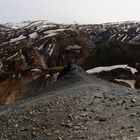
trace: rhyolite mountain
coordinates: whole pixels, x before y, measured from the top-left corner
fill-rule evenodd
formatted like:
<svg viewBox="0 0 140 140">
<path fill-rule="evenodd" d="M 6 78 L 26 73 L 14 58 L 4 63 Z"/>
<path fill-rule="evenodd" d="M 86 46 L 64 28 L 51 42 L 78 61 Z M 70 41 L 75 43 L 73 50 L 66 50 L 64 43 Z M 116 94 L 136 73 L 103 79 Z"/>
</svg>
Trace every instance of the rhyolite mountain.
<svg viewBox="0 0 140 140">
<path fill-rule="evenodd" d="M 81 31 L 89 34 L 91 38 L 94 43 L 100 43 L 108 41 L 109 42 L 113 41 L 128 42 L 132 43 L 133 42 L 139 42 L 140 40 L 140 22 L 120 22 L 116 23 L 109 23 L 103 24 L 87 25 L 79 25 L 79 27 L 78 27 L 80 30 Z"/>
<path fill-rule="evenodd" d="M 108 66 L 121 64 L 125 64 L 134 65 L 140 61 L 140 22 L 131 22 L 113 23 L 90 25 L 66 24 L 61 24 L 51 23 L 44 20 L 38 21 L 25 21 L 18 24 L 8 23 L 4 25 L 0 25 L 0 104 L 10 103 L 14 102 L 24 97 L 36 95 L 40 90 L 45 87 L 50 83 L 55 82 L 60 71 L 71 62 L 75 62 L 82 66 L 86 70 L 101 66 Z"/>
<path fill-rule="evenodd" d="M 87 36 L 79 34 L 79 32 L 72 27 L 68 25 L 63 25 L 52 23 L 45 21 L 34 21 L 25 26 L 18 28 L 14 24 L 14 29 L 12 26 L 2 25 L 0 29 L 0 83 L 0 96 L 1 98 L 0 103 L 9 103 L 24 97 L 34 94 L 49 83 L 56 81 L 58 73 L 65 66 L 73 60 L 80 64 L 87 56 L 89 56 L 95 46 Z"/>
</svg>

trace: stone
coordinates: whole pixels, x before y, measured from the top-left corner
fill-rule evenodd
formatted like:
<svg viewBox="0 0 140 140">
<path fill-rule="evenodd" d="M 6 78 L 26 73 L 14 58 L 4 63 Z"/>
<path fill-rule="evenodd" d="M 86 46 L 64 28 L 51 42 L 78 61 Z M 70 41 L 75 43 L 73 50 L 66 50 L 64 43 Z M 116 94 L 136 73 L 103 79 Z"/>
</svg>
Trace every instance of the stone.
<svg viewBox="0 0 140 140">
<path fill-rule="evenodd" d="M 16 129 L 19 125 L 17 124 L 15 124 Z"/>
<path fill-rule="evenodd" d="M 134 133 L 135 131 L 136 133 L 136 129 L 135 128 L 131 128 L 129 131 Z"/>
<path fill-rule="evenodd" d="M 123 105 L 128 101 L 124 100 L 122 100 L 118 102 L 117 105 Z"/>
<path fill-rule="evenodd" d="M 116 135 L 114 134 L 110 134 L 110 136 L 108 136 L 112 139 L 115 139 L 116 137 Z"/>
<path fill-rule="evenodd" d="M 63 140 L 62 137 L 58 137 L 57 140 Z"/>
<path fill-rule="evenodd" d="M 64 127 L 72 128 L 72 123 L 68 123 L 64 125 L 66 126 Z"/>
<path fill-rule="evenodd" d="M 130 126 L 129 129 L 129 131 L 133 133 L 136 132 L 136 128 L 134 126 Z"/>
<path fill-rule="evenodd" d="M 107 121 L 108 120 L 104 117 L 98 116 L 97 114 L 96 118 L 98 121 L 103 122 Z"/>
<path fill-rule="evenodd" d="M 131 103 L 136 103 L 136 100 L 132 98 L 131 101 Z"/>
<path fill-rule="evenodd" d="M 80 128 L 80 126 L 74 126 L 73 130 L 74 129 L 75 130 L 79 130 Z"/>
<path fill-rule="evenodd" d="M 73 116 L 69 114 L 68 117 L 71 122 L 73 120 Z"/>
</svg>

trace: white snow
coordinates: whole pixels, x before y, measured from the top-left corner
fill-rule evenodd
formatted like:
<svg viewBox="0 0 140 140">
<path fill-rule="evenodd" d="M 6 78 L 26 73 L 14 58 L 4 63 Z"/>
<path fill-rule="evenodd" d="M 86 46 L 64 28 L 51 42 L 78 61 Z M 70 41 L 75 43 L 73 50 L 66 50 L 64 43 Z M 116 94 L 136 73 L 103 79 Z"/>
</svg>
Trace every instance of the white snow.
<svg viewBox="0 0 140 140">
<path fill-rule="evenodd" d="M 25 36 L 21 35 L 17 38 L 14 38 L 10 40 L 10 43 L 16 42 L 22 40 L 26 38 Z"/>
<path fill-rule="evenodd" d="M 13 78 L 17 77 L 16 76 L 15 73 L 12 77 Z"/>
<path fill-rule="evenodd" d="M 9 60 L 17 56 L 18 54 L 18 52 L 8 58 L 6 59 Z"/>
<path fill-rule="evenodd" d="M 52 76 L 54 76 L 55 82 L 58 78 L 59 73 L 56 73 Z"/>
<path fill-rule="evenodd" d="M 139 32 L 140 31 L 140 27 L 137 27 L 136 32 Z"/>
<path fill-rule="evenodd" d="M 41 25 L 37 27 L 37 31 L 38 30 L 46 28 L 51 28 L 56 27 L 56 25 L 50 24 L 44 24 L 46 25 Z"/>
<path fill-rule="evenodd" d="M 16 45 L 20 43 L 20 41 L 19 41 L 15 43 Z"/>
<path fill-rule="evenodd" d="M 104 67 L 99 67 L 88 70 L 87 69 L 87 73 L 91 74 L 103 72 L 101 71 L 110 71 L 114 69 L 119 68 L 130 69 L 133 74 L 137 72 L 137 70 L 126 65 L 116 65 L 112 66 Z"/>
<path fill-rule="evenodd" d="M 51 48 L 52 44 L 49 44 L 48 51 L 49 52 Z"/>
<path fill-rule="evenodd" d="M 128 32 L 128 29 L 125 29 L 122 31 L 127 32 Z"/>
<path fill-rule="evenodd" d="M 115 34 L 111 36 L 110 37 L 108 40 L 109 41 L 111 41 L 114 36 L 115 38 L 116 34 Z"/>
<path fill-rule="evenodd" d="M 129 25 L 127 25 L 128 30 L 130 28 L 132 27 Z"/>
<path fill-rule="evenodd" d="M 123 35 L 119 34 L 119 37 L 117 37 L 118 41 Z"/>
<path fill-rule="evenodd" d="M 38 26 L 44 23 L 46 23 L 47 25 L 48 22 L 44 20 L 37 20 L 39 21 L 34 21 L 29 24 L 28 27 L 29 28 L 33 26 Z"/>
<path fill-rule="evenodd" d="M 26 63 L 25 60 L 25 56 L 22 54 L 20 57 L 24 63 L 25 64 Z"/>
<path fill-rule="evenodd" d="M 33 80 L 35 80 L 39 77 L 40 77 L 39 73 L 38 75 L 35 76 L 35 74 Z"/>
<path fill-rule="evenodd" d="M 127 37 L 127 34 L 121 41 L 123 42 L 123 40 L 124 42 Z"/>
<path fill-rule="evenodd" d="M 29 38 L 36 39 L 38 36 L 37 32 L 35 32 L 29 35 L 31 37 Z"/>
<path fill-rule="evenodd" d="M 59 33 L 50 33 L 49 35 L 45 35 L 45 36 L 40 39 L 42 39 L 54 36 L 58 34 Z"/>
<path fill-rule="evenodd" d="M 64 29 L 54 29 L 56 30 L 51 30 L 43 32 L 46 34 L 49 34 L 59 32 L 66 30 Z"/>
<path fill-rule="evenodd" d="M 21 77 L 21 73 L 19 73 L 18 78 L 19 80 Z"/>
<path fill-rule="evenodd" d="M 46 80 L 49 76 L 50 78 L 50 74 L 46 74 Z"/>
<path fill-rule="evenodd" d="M 14 23 L 7 23 L 4 25 L 10 28 L 16 29 L 24 27 L 30 24 L 32 22 L 30 21 L 22 21 L 24 22 Z"/>
<path fill-rule="evenodd" d="M 0 60 L 0 71 L 2 69 L 3 65 L 3 64 Z"/>
<path fill-rule="evenodd" d="M 42 50 L 44 45 L 43 43 L 38 49 L 38 50 Z"/>
<path fill-rule="evenodd" d="M 140 34 L 138 35 L 133 39 L 132 38 L 131 43 L 132 41 L 136 41 L 140 39 Z"/>
<path fill-rule="evenodd" d="M 49 52 L 49 56 L 51 56 L 53 52 L 55 45 L 54 43 L 50 51 Z"/>
<path fill-rule="evenodd" d="M 41 74 L 42 70 L 38 69 L 32 69 L 29 71 L 34 72 L 40 72 Z"/>
<path fill-rule="evenodd" d="M 81 49 L 81 46 L 75 45 L 70 45 L 65 49 L 68 50 L 77 49 L 77 50 Z"/>
<path fill-rule="evenodd" d="M 0 44 L 0 46 L 6 45 L 10 42 L 6 41 L 8 42 L 4 42 Z"/>
</svg>

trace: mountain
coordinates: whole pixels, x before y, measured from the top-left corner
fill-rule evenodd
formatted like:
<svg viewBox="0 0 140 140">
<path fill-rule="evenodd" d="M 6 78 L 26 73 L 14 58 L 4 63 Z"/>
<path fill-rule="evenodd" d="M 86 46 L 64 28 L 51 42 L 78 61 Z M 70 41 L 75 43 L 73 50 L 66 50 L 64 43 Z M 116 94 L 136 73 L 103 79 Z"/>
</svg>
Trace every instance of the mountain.
<svg viewBox="0 0 140 140">
<path fill-rule="evenodd" d="M 90 76 L 84 71 L 80 67 L 74 66 L 72 71 L 67 74 L 56 82 L 47 86 L 42 92 L 44 93 L 42 95 L 39 91 L 38 96 L 30 98 L 26 98 L 16 103 L 9 105 L 0 106 L 0 139 L 11 139 L 9 140 L 23 139 L 32 140 L 30 139 L 39 140 L 81 140 L 114 140 L 116 139 L 121 140 L 126 139 L 135 140 L 139 140 L 140 133 L 139 132 L 140 125 L 139 121 L 140 103 L 140 90 L 133 90 L 123 86 L 106 81 L 100 78 Z"/>
<path fill-rule="evenodd" d="M 139 44 L 140 22 L 133 22 L 111 23 L 91 25 L 65 24 L 61 24 L 53 23 L 43 20 L 39 20 L 37 21 L 27 21 L 19 23 L 9 23 L 0 26 L 0 95 L 1 99 L 0 102 L 1 104 L 14 102 L 20 99 L 30 95 L 36 95 L 39 91 L 47 86 L 51 83 L 56 81 L 59 74 L 66 66 L 72 62 L 76 63 L 80 65 L 86 70 L 102 66 L 122 65 L 127 64 L 133 66 L 140 61 L 140 48 Z M 69 71 L 70 69 L 63 71 L 61 75 Z"/>
<path fill-rule="evenodd" d="M 0 32 L 0 62 L 0 94 L 1 98 L 0 102 L 1 104 L 5 103 L 9 103 L 24 97 L 32 94 L 38 91 L 42 85 L 42 87 L 49 83 L 56 81 L 55 75 L 62 70 L 64 66 L 65 66 L 72 61 L 77 61 L 80 65 L 84 59 L 90 54 L 95 46 L 90 39 L 85 36 L 78 33 L 73 27 L 74 26 L 60 24 L 50 23 L 46 21 L 34 21 L 25 26 L 21 27 L 19 23 L 20 28 L 14 29 L 16 28 L 9 28 Z"/>
<path fill-rule="evenodd" d="M 22 21 L 24 22 L 16 23 L 12 23 L 14 22 L 9 23 L 5 23 L 4 25 L 9 28 L 16 29 L 24 27 L 30 24 L 32 22 L 30 21 Z"/>
<path fill-rule="evenodd" d="M 112 41 L 129 42 L 139 42 L 140 40 L 140 35 L 139 37 L 140 31 L 140 22 L 122 22 L 118 23 L 108 23 L 104 24 L 88 25 L 81 25 L 79 26 L 80 30 L 84 32 L 89 34 L 94 43 L 99 43 L 105 41 L 103 42 L 108 41 Z"/>
<path fill-rule="evenodd" d="M 0 25 L 0 140 L 8 139 L 12 140 L 19 139 L 28 139 L 67 140 L 77 140 L 81 139 L 86 140 L 124 140 L 128 139 L 135 140 L 140 140 L 140 126 L 139 122 L 140 114 L 140 57 L 139 22 L 131 22 L 113 23 L 90 25 L 66 24 L 61 24 L 53 23 L 43 20 L 33 21 Z"/>
</svg>

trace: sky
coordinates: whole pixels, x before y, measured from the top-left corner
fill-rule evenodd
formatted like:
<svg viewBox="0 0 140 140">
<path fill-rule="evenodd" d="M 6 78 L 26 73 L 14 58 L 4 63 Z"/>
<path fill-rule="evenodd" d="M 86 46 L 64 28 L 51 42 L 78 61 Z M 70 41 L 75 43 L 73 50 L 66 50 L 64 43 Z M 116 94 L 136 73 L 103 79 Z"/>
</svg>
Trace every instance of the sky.
<svg viewBox="0 0 140 140">
<path fill-rule="evenodd" d="M 128 21 L 140 21 L 140 0 L 0 0 L 0 23 L 13 22 L 19 22 L 29 20 L 47 20 L 51 22 L 64 23 L 72 23 L 87 24 L 87 23 L 91 24 L 111 22 Z"/>
</svg>

